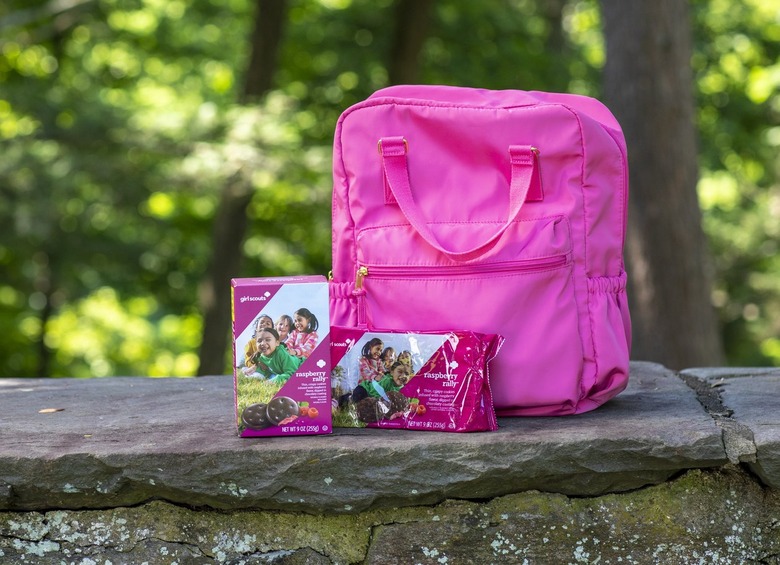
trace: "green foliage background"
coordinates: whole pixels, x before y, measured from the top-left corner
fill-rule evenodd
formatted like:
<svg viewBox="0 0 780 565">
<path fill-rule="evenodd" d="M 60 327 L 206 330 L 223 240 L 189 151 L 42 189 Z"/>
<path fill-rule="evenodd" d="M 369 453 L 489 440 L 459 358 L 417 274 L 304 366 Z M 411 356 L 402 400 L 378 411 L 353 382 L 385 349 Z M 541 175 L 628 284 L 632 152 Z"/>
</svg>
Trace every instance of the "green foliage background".
<svg viewBox="0 0 780 565">
<path fill-rule="evenodd" d="M 196 371 L 202 321 L 197 292 L 210 256 L 210 233 L 220 192 L 235 174 L 251 170 L 255 193 L 249 211 L 252 226 L 244 246 L 245 272 L 224 274 L 226 286 L 230 277 L 328 272 L 330 257 L 330 155 L 333 131 L 340 112 L 387 84 L 387 64 L 393 51 L 393 0 L 291 0 L 275 87 L 260 104 L 238 105 L 255 7 L 251 0 L 9 0 L 0 5 L 0 358 L 0 377 L 36 376 L 191 375 Z M 720 311 L 729 363 L 745 365 L 780 365 L 780 163 L 776 158 L 780 141 L 780 0 L 696 0 L 693 5 L 696 44 L 694 62 L 701 136 L 700 200 L 716 260 L 717 285 L 712 299 Z M 599 70 L 605 57 L 596 0 L 569 0 L 564 9 L 563 44 L 558 44 L 543 0 L 438 0 L 432 30 L 421 55 L 420 82 L 499 88 L 542 89 L 599 95 Z"/>
</svg>

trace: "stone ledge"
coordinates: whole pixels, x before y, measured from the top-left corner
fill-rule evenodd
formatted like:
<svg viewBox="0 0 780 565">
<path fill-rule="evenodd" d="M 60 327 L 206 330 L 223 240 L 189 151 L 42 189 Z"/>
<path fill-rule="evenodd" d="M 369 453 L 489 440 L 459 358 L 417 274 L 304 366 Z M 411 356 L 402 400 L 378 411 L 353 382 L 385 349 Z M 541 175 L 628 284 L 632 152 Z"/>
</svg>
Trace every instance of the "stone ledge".
<svg viewBox="0 0 780 565">
<path fill-rule="evenodd" d="M 433 506 L 380 509 L 353 515 L 318 516 L 272 511 L 226 511 L 185 508 L 156 500 L 139 506 L 102 510 L 30 512 L 0 512 L 0 562 L 9 563 L 94 565 L 98 563 L 262 564 L 287 565 L 394 565 L 401 564 L 438 565 L 526 563 L 675 564 L 777 564 L 780 553 L 780 491 L 767 491 L 742 469 L 732 466 L 720 469 L 693 470 L 665 483 L 625 493 L 582 498 L 530 491 L 478 502 L 449 500 Z"/>
<path fill-rule="evenodd" d="M 735 457 L 746 459 L 767 487 L 780 488 L 780 378 L 779 370 L 745 369 L 690 370 L 678 375 L 651 363 L 633 363 L 629 387 L 623 394 L 594 412 L 573 417 L 501 419 L 498 432 L 473 434 L 338 429 L 333 435 L 295 438 L 239 439 L 234 430 L 232 379 L 218 376 L 187 379 L 114 378 L 108 379 L 0 379 L 0 403 L 4 411 L 0 437 L 0 510 L 101 509 L 137 505 L 153 500 L 226 510 L 257 509 L 322 514 L 356 513 L 374 509 L 437 504 L 449 499 L 483 500 L 531 490 L 575 496 L 593 496 L 626 491 L 663 482 L 685 470 L 722 467 Z M 725 422 L 736 424 L 747 444 L 728 449 Z M 714 410 L 706 400 L 708 387 L 719 392 L 722 408 Z M 52 413 L 38 413 L 45 408 L 63 409 Z"/>
<path fill-rule="evenodd" d="M 684 378 L 694 378 L 717 391 L 724 408 L 722 413 L 713 413 L 714 420 L 724 430 L 724 442 L 729 456 L 733 463 L 739 462 L 747 464 L 748 468 L 759 477 L 764 484 L 775 489 L 780 489 L 780 394 L 780 369 L 756 368 L 729 369 L 725 368 L 687 369 L 680 374 Z"/>
</svg>

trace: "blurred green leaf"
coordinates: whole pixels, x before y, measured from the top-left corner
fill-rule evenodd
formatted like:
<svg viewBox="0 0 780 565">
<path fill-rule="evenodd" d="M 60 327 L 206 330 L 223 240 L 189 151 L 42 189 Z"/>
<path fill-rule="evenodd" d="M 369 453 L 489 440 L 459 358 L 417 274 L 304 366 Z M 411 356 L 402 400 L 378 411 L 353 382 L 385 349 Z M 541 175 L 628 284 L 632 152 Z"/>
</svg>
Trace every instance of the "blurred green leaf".
<svg viewBox="0 0 780 565">
<path fill-rule="evenodd" d="M 255 2 L 248 0 L 83 0 L 65 3 L 46 0 L 8 0 L 0 5 L 0 216 L 4 229 L 0 231 L 0 376 L 193 375 L 202 322 L 197 290 L 209 261 L 212 224 L 222 188 L 237 177 L 253 188 L 243 273 L 225 273 L 225 285 L 231 277 L 328 272 L 330 261 L 331 144 L 336 121 L 343 110 L 387 84 L 394 39 L 394 0 L 291 0 L 274 90 L 257 105 L 237 104 L 247 62 Z M 730 363 L 779 365 L 780 305 L 780 163 L 776 158 L 780 140 L 780 25 L 778 0 L 695 0 L 695 57 L 701 151 L 700 199 L 716 261 L 717 285 L 712 301 L 719 307 Z M 568 0 L 557 13 L 554 2 L 539 0 L 438 1 L 419 61 L 421 82 L 484 87 L 556 90 L 598 95 L 604 51 L 596 0 Z"/>
</svg>

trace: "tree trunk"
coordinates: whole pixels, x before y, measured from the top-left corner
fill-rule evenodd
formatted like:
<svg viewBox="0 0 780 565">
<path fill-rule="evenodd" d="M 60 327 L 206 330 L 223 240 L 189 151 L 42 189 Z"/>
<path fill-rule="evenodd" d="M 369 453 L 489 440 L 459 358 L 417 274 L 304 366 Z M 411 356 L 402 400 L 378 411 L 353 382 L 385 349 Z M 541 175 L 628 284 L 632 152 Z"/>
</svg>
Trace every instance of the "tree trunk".
<svg viewBox="0 0 780 565">
<path fill-rule="evenodd" d="M 696 193 L 698 174 L 692 69 L 690 63 L 692 48 L 688 3 L 677 0 L 646 2 L 619 0 L 601 0 L 607 56 L 604 71 L 604 97 L 622 125 L 628 146 L 630 177 L 629 215 L 626 254 L 629 276 L 629 295 L 633 325 L 633 358 L 660 362 L 674 369 L 695 366 L 720 365 L 725 360 L 716 315 L 711 302 L 712 270 L 709 248 L 701 226 L 701 216 Z"/>
<path fill-rule="evenodd" d="M 558 56 L 553 58 L 553 63 L 557 63 L 557 60 L 562 60 L 569 50 L 565 32 L 564 34 L 563 13 L 564 9 L 569 0 L 543 0 L 539 7 L 541 16 L 547 21 L 548 31 L 546 44 L 549 52 Z"/>
<path fill-rule="evenodd" d="M 570 0 L 543 0 L 538 7 L 540 15 L 544 18 L 548 30 L 545 43 L 546 51 L 550 54 L 544 75 L 550 89 L 565 91 L 568 87 L 571 76 L 569 66 L 572 57 L 571 48 L 568 42 L 564 27 L 564 9 Z"/>
<path fill-rule="evenodd" d="M 398 0 L 395 9 L 395 34 L 388 66 L 388 78 L 390 84 L 413 84 L 418 82 L 419 68 L 419 54 L 429 33 L 434 4 L 434 0 Z"/>
<path fill-rule="evenodd" d="M 51 370 L 52 352 L 46 342 L 48 325 L 55 312 L 52 296 L 55 289 L 53 274 L 56 270 L 56 266 L 52 265 L 52 255 L 47 251 L 40 251 L 31 258 L 36 272 L 33 284 L 36 291 L 44 298 L 39 317 L 40 325 L 40 332 L 36 347 L 38 351 L 36 376 L 40 378 L 51 377 Z"/>
<path fill-rule="evenodd" d="M 251 38 L 251 51 L 243 86 L 240 101 L 244 103 L 259 99 L 271 89 L 278 61 L 278 54 L 282 39 L 284 24 L 286 20 L 286 0 L 257 0 L 255 23 Z"/>
<path fill-rule="evenodd" d="M 239 274 L 242 258 L 242 246 L 248 227 L 247 209 L 252 199 L 253 191 L 248 171 L 238 171 L 224 186 L 215 218 L 212 241 L 212 256 L 208 270 L 200 289 L 200 298 L 204 324 L 199 356 L 198 375 L 224 374 L 226 354 L 228 350 L 231 321 L 229 278 Z M 279 47 L 286 15 L 286 0 L 257 0 L 257 8 L 251 40 L 251 50 L 243 87 L 239 96 L 242 103 L 258 100 L 271 89 L 276 69 Z"/>
</svg>

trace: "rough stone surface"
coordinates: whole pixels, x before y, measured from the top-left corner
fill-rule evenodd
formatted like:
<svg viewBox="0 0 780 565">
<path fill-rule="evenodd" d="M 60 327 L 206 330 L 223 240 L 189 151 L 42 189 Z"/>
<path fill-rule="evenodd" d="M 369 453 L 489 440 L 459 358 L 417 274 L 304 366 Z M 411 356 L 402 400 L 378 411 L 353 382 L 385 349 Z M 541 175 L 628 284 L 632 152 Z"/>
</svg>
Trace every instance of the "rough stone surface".
<svg viewBox="0 0 780 565">
<path fill-rule="evenodd" d="M 164 502 L 152 502 L 133 508 L 36 512 L 0 512 L 0 563 L 62 564 L 151 563 L 206 564 L 214 563 L 295 565 L 356 564 L 409 564 L 438 565 L 528 563 L 631 563 L 780 564 L 780 497 L 776 491 L 767 491 L 741 468 L 728 465 L 720 469 L 694 470 L 668 482 L 631 492 L 586 498 L 531 491 L 480 502 L 449 500 L 437 505 L 374 510 L 355 515 L 322 516 L 272 511 L 224 511 L 178 507 Z"/>
<path fill-rule="evenodd" d="M 715 369 L 692 369 L 684 371 L 683 375 L 695 377 L 706 383 L 713 389 L 718 391 L 723 403 L 730 411 L 729 420 L 741 430 L 742 441 L 745 446 L 753 449 L 753 457 L 743 459 L 765 484 L 776 489 L 780 489 L 780 409 L 780 369 L 735 369 L 717 368 Z"/>
<path fill-rule="evenodd" d="M 374 531 L 368 559 L 370 563 L 726 563 L 776 562 L 780 539 L 776 518 L 780 500 L 776 495 L 767 500 L 759 486 L 739 472 L 706 473 L 695 471 L 676 481 L 630 493 L 585 499 L 538 493 L 512 495 L 479 505 L 460 502 L 442 505 L 439 520 L 384 525 Z"/>
<path fill-rule="evenodd" d="M 354 563 L 360 561 L 367 551 L 369 527 L 352 517 L 318 517 L 285 513 L 236 511 L 232 513 L 193 510 L 160 502 L 153 502 L 137 507 L 95 511 L 61 511 L 17 513 L 0 513 L 0 561 L 18 563 L 56 563 L 64 562 L 91 563 L 288 563 Z"/>
<path fill-rule="evenodd" d="M 66 379 L 0 380 L 4 424 L 0 429 L 0 510 L 41 510 L 130 506 L 153 500 L 221 509 L 263 509 L 315 513 L 353 513 L 376 508 L 436 504 L 448 499 L 486 499 L 532 490 L 588 497 L 658 484 L 687 469 L 721 466 L 728 461 L 721 430 L 680 376 L 651 363 L 634 363 L 628 390 L 596 411 L 573 417 L 501 419 L 498 432 L 471 434 L 345 429 L 328 436 L 285 438 L 241 439 L 234 433 L 232 379 L 223 376 L 191 379 L 116 378 L 84 380 Z"/>
</svg>

